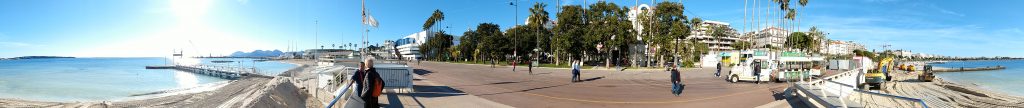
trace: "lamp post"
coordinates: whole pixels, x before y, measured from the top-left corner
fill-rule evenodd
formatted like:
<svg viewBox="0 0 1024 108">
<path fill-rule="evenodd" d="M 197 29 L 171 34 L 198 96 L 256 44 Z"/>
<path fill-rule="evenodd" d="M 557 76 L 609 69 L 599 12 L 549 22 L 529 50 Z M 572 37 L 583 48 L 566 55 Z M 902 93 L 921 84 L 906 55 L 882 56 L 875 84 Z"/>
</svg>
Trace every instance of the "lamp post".
<svg viewBox="0 0 1024 108">
<path fill-rule="evenodd" d="M 515 38 L 512 39 L 514 39 L 513 41 L 514 47 L 512 59 L 512 63 L 513 71 L 515 71 L 516 67 L 516 61 L 518 46 L 517 47 L 518 43 L 514 40 L 519 40 Z M 509 4 L 514 6 L 515 14 L 513 26 L 509 28 L 511 29 L 518 25 L 517 20 L 518 22 L 518 0 L 516 0 L 512 2 Z M 513 34 L 513 37 L 516 37 L 516 34 Z"/>
</svg>

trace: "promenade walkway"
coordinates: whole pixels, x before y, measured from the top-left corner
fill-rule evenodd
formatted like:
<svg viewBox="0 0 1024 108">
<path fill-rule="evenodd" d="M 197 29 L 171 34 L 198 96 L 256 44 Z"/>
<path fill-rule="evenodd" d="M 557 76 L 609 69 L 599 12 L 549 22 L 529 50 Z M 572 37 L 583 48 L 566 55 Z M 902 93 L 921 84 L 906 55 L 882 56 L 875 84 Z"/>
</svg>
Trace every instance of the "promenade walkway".
<svg viewBox="0 0 1024 108">
<path fill-rule="evenodd" d="M 604 70 L 583 70 L 582 75 L 583 82 L 571 83 L 569 69 L 545 68 L 535 68 L 532 75 L 524 65 L 513 71 L 511 67 L 505 66 L 494 68 L 482 65 L 430 62 L 424 62 L 417 64 L 409 64 L 416 69 L 415 73 L 433 82 L 467 94 L 514 107 L 624 107 L 667 108 L 690 107 L 741 108 L 755 107 L 784 98 L 780 95 L 789 84 L 783 83 L 755 84 L 746 82 L 740 83 L 729 83 L 725 79 L 713 76 L 713 68 L 683 69 L 682 74 L 685 86 L 682 95 L 676 96 L 671 94 L 671 84 L 669 80 L 669 73 L 662 70 L 628 70 L 624 71 Z M 460 101 L 457 103 L 480 103 L 477 101 Z"/>
</svg>

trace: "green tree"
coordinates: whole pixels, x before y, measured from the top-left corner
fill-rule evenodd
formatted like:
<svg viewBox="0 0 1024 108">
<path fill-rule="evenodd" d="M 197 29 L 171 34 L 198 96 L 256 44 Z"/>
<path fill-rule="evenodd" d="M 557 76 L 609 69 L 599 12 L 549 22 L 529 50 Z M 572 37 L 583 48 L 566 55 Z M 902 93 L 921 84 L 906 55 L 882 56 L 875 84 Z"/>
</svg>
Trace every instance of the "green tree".
<svg viewBox="0 0 1024 108">
<path fill-rule="evenodd" d="M 459 51 L 464 53 L 466 54 L 461 54 L 462 56 L 461 58 L 468 60 L 468 59 L 472 59 L 473 61 L 477 61 L 479 56 L 474 56 L 473 52 L 477 49 L 476 46 L 478 46 L 479 40 L 479 36 L 475 35 L 474 31 L 467 30 L 460 38 L 460 42 L 458 46 Z"/>
<path fill-rule="evenodd" d="M 734 49 L 741 50 L 745 50 L 751 47 L 752 46 L 753 46 L 751 42 L 746 41 L 742 40 L 739 41 L 738 41 L 732 46 Z"/>
<path fill-rule="evenodd" d="M 561 7 L 563 11 L 559 12 L 557 15 L 557 19 L 559 23 L 555 26 L 553 31 L 558 33 L 552 40 L 552 48 L 554 51 L 557 65 L 563 59 L 562 57 L 568 56 L 569 58 L 578 59 L 581 55 L 581 44 L 578 40 L 585 34 L 585 25 L 583 17 L 583 8 L 579 5 L 570 5 Z"/>
<path fill-rule="evenodd" d="M 534 32 L 527 36 L 534 37 L 534 42 L 536 46 L 532 47 L 541 51 L 535 53 L 546 52 L 550 52 L 552 48 L 550 43 L 552 38 L 553 38 L 551 29 L 545 28 L 545 24 L 549 24 L 547 23 L 550 22 L 549 13 L 543 9 L 547 6 L 546 4 L 537 2 L 533 6 L 530 10 L 530 14 L 529 18 L 530 24 L 526 25 Z M 539 56 L 538 54 L 533 56 Z"/>
<path fill-rule="evenodd" d="M 529 52 L 532 52 L 532 49 L 536 48 L 537 40 L 536 42 L 536 37 L 537 33 L 534 28 L 527 26 L 516 26 L 509 29 L 505 32 L 507 37 L 506 38 L 510 39 L 516 44 L 511 44 L 515 46 L 516 47 L 511 50 L 513 50 L 521 56 L 517 56 L 516 60 L 526 60 L 528 56 L 523 56 L 521 55 L 525 55 Z M 519 37 L 511 37 L 513 36 L 521 36 Z M 512 54 L 512 52 L 508 52 L 508 54 Z"/>
<path fill-rule="evenodd" d="M 814 49 L 818 46 L 818 41 L 814 39 L 806 33 L 802 32 L 793 32 L 787 37 L 787 41 L 784 43 L 788 46 L 787 48 L 795 49 L 799 49 L 803 51 L 810 51 Z"/>
<path fill-rule="evenodd" d="M 619 59 L 615 57 L 622 57 L 618 51 L 629 50 L 628 43 L 629 43 L 636 39 L 626 38 L 634 35 L 631 23 L 629 20 L 627 15 L 628 9 L 627 7 L 620 7 L 616 4 L 604 1 L 600 1 L 589 6 L 591 8 L 587 11 L 585 19 L 588 21 L 587 30 L 583 41 L 586 54 L 605 59 L 605 65 L 610 67 L 613 62 L 612 59 Z M 596 45 L 603 45 L 599 50 Z"/>
<path fill-rule="evenodd" d="M 420 47 L 419 52 L 420 50 L 420 53 L 425 55 L 425 58 L 432 60 L 447 60 L 450 56 L 448 47 L 449 49 L 452 45 L 452 42 L 453 36 L 448 34 L 443 31 L 439 31 L 441 32 L 435 32 L 435 33 L 432 38 L 429 38 L 424 44 L 419 46 Z"/>
<path fill-rule="evenodd" d="M 675 40 L 681 37 L 685 38 L 686 35 L 689 35 L 689 26 L 687 23 L 688 18 L 683 13 L 684 8 L 681 3 L 667 2 L 660 2 L 655 7 L 651 28 L 646 28 L 645 30 L 649 31 L 655 41 L 651 44 L 653 47 L 657 48 L 656 53 L 659 60 L 659 66 L 664 66 L 666 56 L 672 56 L 678 50 L 675 50 L 677 43 Z"/>
<path fill-rule="evenodd" d="M 823 48 L 824 47 L 820 45 L 823 43 L 827 43 L 828 41 L 827 37 L 826 37 L 824 32 L 819 30 L 817 27 L 813 26 L 812 26 L 807 33 L 811 39 L 812 45 L 814 45 L 810 48 L 811 50 L 811 52 L 820 53 Z"/>
<path fill-rule="evenodd" d="M 485 56 L 485 59 L 492 60 L 499 60 L 500 57 L 506 53 L 504 52 L 510 52 L 506 49 L 509 49 L 511 43 L 502 33 L 499 26 L 495 24 L 491 23 L 482 23 L 477 26 L 476 32 L 474 34 L 480 37 L 480 41 L 477 46 L 477 47 L 481 54 L 479 55 Z"/>
</svg>

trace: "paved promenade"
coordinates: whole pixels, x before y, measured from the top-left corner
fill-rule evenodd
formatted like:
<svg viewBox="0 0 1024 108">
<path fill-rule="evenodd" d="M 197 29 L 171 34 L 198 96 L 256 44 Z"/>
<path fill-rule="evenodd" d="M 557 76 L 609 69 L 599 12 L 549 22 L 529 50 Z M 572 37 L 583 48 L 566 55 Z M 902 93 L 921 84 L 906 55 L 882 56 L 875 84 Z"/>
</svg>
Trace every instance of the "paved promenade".
<svg viewBox="0 0 1024 108">
<path fill-rule="evenodd" d="M 455 91 L 514 107 L 663 107 L 705 107 L 728 108 L 746 108 L 755 107 L 781 99 L 777 94 L 782 92 L 788 84 L 782 83 L 756 84 L 748 83 L 729 83 L 725 79 L 713 76 L 714 68 L 686 69 L 682 70 L 684 89 L 681 97 L 670 94 L 671 84 L 669 80 L 669 73 L 662 70 L 628 70 L 624 71 L 602 70 L 590 70 L 586 69 L 582 71 L 583 82 L 570 83 L 570 69 L 540 68 L 534 68 L 533 74 L 529 74 L 526 67 L 519 67 L 513 72 L 511 67 L 506 66 L 494 68 L 486 65 L 463 64 L 432 62 L 422 62 L 421 64 L 409 63 L 412 67 L 416 68 L 415 74 L 434 83 L 435 87 L 450 88 Z M 473 101 L 457 101 L 453 103 L 477 103 Z"/>
</svg>

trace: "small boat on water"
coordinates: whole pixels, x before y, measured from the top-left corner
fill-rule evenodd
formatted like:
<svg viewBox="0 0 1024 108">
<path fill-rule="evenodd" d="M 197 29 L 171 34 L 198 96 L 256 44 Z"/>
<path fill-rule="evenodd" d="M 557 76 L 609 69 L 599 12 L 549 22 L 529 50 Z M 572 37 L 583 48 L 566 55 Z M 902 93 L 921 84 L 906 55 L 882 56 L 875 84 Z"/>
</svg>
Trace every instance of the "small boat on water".
<svg viewBox="0 0 1024 108">
<path fill-rule="evenodd" d="M 234 62 L 236 61 L 232 61 L 220 60 L 215 60 L 210 62 L 215 63 L 227 63 Z"/>
</svg>

